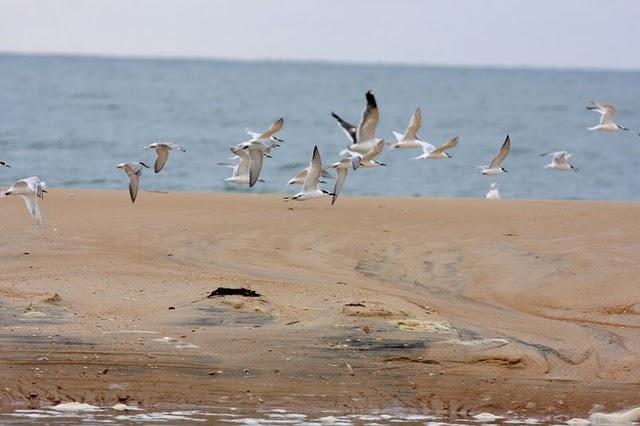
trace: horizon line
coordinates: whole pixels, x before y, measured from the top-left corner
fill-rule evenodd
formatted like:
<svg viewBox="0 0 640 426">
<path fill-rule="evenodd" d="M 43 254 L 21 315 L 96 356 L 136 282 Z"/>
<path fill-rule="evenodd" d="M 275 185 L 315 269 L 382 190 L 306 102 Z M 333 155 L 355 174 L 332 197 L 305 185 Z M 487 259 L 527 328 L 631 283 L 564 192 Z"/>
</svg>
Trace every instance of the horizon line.
<svg viewBox="0 0 640 426">
<path fill-rule="evenodd" d="M 518 70 L 547 71 L 564 72 L 562 71 L 635 73 L 640 72 L 640 68 L 612 68 L 571 66 L 567 67 L 547 65 L 533 65 L 519 64 L 515 65 L 499 64 L 484 64 L 426 63 L 391 61 L 360 61 L 312 58 L 303 59 L 293 58 L 239 58 L 219 56 L 160 55 L 93 53 L 63 52 L 28 52 L 5 50 L 0 50 L 0 56 L 44 57 L 78 59 L 103 59 L 126 60 L 154 61 L 199 62 L 229 62 L 252 63 L 275 63 L 312 64 L 346 66 L 372 66 L 395 67 L 432 68 L 448 69 L 446 68 L 469 69 Z"/>
</svg>

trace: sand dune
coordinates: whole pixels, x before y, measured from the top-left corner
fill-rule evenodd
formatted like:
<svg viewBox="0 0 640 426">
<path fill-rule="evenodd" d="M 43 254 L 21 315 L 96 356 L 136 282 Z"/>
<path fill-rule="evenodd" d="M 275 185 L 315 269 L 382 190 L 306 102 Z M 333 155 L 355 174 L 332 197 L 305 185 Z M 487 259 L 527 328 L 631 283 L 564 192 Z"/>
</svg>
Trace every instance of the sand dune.
<svg viewBox="0 0 640 426">
<path fill-rule="evenodd" d="M 619 203 L 441 199 L 343 198 L 332 208 L 327 200 L 286 205 L 279 196 L 143 193 L 132 206 L 125 191 L 52 190 L 42 204 L 45 228 L 35 227 L 20 200 L 1 200 L 0 219 L 3 224 L 0 252 L 0 383 L 0 403 L 34 405 L 64 401 L 216 404 L 297 405 L 355 410 L 399 406 L 459 415 L 510 410 L 531 414 L 586 415 L 595 403 L 614 411 L 640 403 L 640 285 L 640 205 Z M 205 297 L 217 287 L 245 287 L 259 292 L 260 298 Z"/>
</svg>

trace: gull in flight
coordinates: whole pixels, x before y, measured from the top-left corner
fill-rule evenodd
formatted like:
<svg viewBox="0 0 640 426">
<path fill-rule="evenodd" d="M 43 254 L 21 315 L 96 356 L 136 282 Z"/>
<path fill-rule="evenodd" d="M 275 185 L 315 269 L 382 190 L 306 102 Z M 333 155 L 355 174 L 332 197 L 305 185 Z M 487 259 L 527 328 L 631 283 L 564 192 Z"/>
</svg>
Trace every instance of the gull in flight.
<svg viewBox="0 0 640 426">
<path fill-rule="evenodd" d="M 342 156 L 346 156 L 351 159 L 353 165 L 354 171 L 360 166 L 366 168 L 370 168 L 380 166 L 386 166 L 386 164 L 373 159 L 381 153 L 384 147 L 385 142 L 381 140 L 375 145 L 367 152 L 364 155 L 358 152 L 355 152 L 348 149 L 344 150 L 339 154 Z"/>
<path fill-rule="evenodd" d="M 488 166 L 479 166 L 480 173 L 484 175 L 497 175 L 508 172 L 501 165 L 504 160 L 507 156 L 509 152 L 510 148 L 510 138 L 507 134 L 506 138 L 497 155 L 496 155 Z"/>
<path fill-rule="evenodd" d="M 0 166 L 7 167 L 7 168 L 11 168 L 11 166 L 7 163 L 3 161 L 0 161 Z"/>
<path fill-rule="evenodd" d="M 132 203 L 135 202 L 138 193 L 140 178 L 142 171 L 142 167 L 149 168 L 145 163 L 139 162 L 128 162 L 124 163 L 121 163 L 116 166 L 116 168 L 122 169 L 129 178 L 129 190 Z"/>
<path fill-rule="evenodd" d="M 292 185 L 297 184 L 301 185 L 304 184 L 305 177 L 308 175 L 309 167 L 308 165 L 307 167 L 301 170 L 297 175 L 290 179 L 287 183 L 287 185 Z M 325 170 L 322 170 L 322 174 L 321 177 L 327 179 L 333 179 L 333 177 L 330 173 Z M 327 182 L 320 181 L 320 183 L 325 183 Z"/>
<path fill-rule="evenodd" d="M 168 159 L 169 151 L 176 149 L 182 152 L 187 152 L 184 148 L 174 143 L 168 142 L 162 143 L 153 143 L 145 147 L 145 149 L 155 149 L 157 156 L 154 165 L 154 172 L 157 173 L 161 171 Z"/>
<path fill-rule="evenodd" d="M 43 194 L 47 192 L 47 187 L 45 182 L 41 181 L 39 177 L 33 176 L 18 181 L 5 191 L 0 194 L 0 198 L 11 195 L 18 195 L 22 197 L 25 203 L 30 215 L 36 219 L 38 225 L 42 226 L 43 224 L 38 202 L 38 198 L 43 199 Z"/>
<path fill-rule="evenodd" d="M 490 188 L 485 197 L 486 199 L 490 199 L 494 200 L 501 199 L 500 193 L 499 192 L 497 183 L 491 183 Z"/>
<path fill-rule="evenodd" d="M 333 194 L 325 190 L 319 189 L 318 187 L 323 168 L 319 151 L 316 145 L 314 148 L 307 175 L 304 181 L 303 190 L 294 195 L 285 197 L 285 201 L 295 200 L 302 201 L 318 198 Z"/>
<path fill-rule="evenodd" d="M 333 112 L 332 115 L 338 122 L 340 126 L 350 140 L 348 147 L 349 150 L 363 154 L 367 154 L 381 139 L 375 137 L 375 131 L 379 121 L 379 112 L 375 98 L 371 91 L 367 91 L 365 95 L 367 103 L 362 113 L 360 121 L 357 126 L 352 125 Z"/>
<path fill-rule="evenodd" d="M 573 156 L 566 151 L 557 151 L 555 152 L 549 152 L 540 155 L 543 156 L 552 156 L 551 162 L 543 168 L 548 168 L 555 169 L 563 171 L 573 171 L 577 173 L 578 169 L 567 161 Z"/>
<path fill-rule="evenodd" d="M 412 158 L 415 159 L 442 159 L 453 158 L 450 154 L 445 151 L 447 150 L 456 147 L 459 141 L 459 137 L 455 137 L 450 139 L 444 144 L 437 148 L 433 145 L 429 143 L 422 141 L 417 141 L 423 149 L 423 154 L 417 157 Z"/>
<path fill-rule="evenodd" d="M 228 182 L 247 185 L 250 181 L 250 177 L 249 174 L 251 161 L 249 155 L 249 150 L 240 148 L 232 148 L 231 150 L 235 155 L 234 159 L 238 160 L 238 163 L 234 164 L 230 163 L 218 163 L 218 165 L 231 167 L 233 169 L 232 176 L 223 179 L 224 182 Z M 265 182 L 261 179 L 258 179 L 258 182 Z"/>
<path fill-rule="evenodd" d="M 248 151 L 249 159 L 249 186 L 252 187 L 258 182 L 263 162 L 263 157 L 270 157 L 270 152 L 272 148 L 279 146 L 279 142 L 283 142 L 283 140 L 273 135 L 281 130 L 284 124 L 284 118 L 279 118 L 263 133 L 248 132 L 252 138 L 248 141 L 239 144 L 234 148 L 240 148 Z"/>
<path fill-rule="evenodd" d="M 591 102 L 592 106 L 587 106 L 586 109 L 596 111 L 601 115 L 599 124 L 595 126 L 587 128 L 591 131 L 619 131 L 621 130 L 628 131 L 629 129 L 617 124 L 613 122 L 613 117 L 616 111 L 616 109 L 613 105 L 605 103 L 601 103 L 593 100 Z"/>
<path fill-rule="evenodd" d="M 265 142 L 271 142 L 275 143 L 284 142 L 283 140 L 275 136 L 275 133 L 279 132 L 283 127 L 284 123 L 284 119 L 281 117 L 273 122 L 267 130 L 262 133 L 254 132 L 247 130 L 247 132 L 251 137 L 250 141 Z"/>
<path fill-rule="evenodd" d="M 403 134 L 393 131 L 393 133 L 397 140 L 397 143 L 391 145 L 392 148 L 406 149 L 409 148 L 421 148 L 423 141 L 417 136 L 417 132 L 420 130 L 422 122 L 420 108 L 417 108 L 411 118 L 407 128 Z"/>
</svg>

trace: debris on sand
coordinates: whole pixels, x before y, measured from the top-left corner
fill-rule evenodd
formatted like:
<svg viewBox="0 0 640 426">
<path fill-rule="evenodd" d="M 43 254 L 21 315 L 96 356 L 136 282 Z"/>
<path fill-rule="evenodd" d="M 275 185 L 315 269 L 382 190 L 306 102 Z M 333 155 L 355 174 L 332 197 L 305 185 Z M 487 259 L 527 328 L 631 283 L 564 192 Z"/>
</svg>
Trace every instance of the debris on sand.
<svg viewBox="0 0 640 426">
<path fill-rule="evenodd" d="M 262 296 L 258 293 L 256 291 L 244 288 L 235 288 L 219 287 L 210 293 L 207 298 L 219 297 L 230 296 L 234 296 L 236 295 L 244 297 L 260 297 Z"/>
<path fill-rule="evenodd" d="M 98 411 L 102 410 L 98 407 L 90 404 L 75 402 L 69 402 L 67 403 L 61 403 L 50 408 L 56 411 L 61 412 L 79 412 L 81 411 L 86 412 Z"/>
<path fill-rule="evenodd" d="M 53 295 L 43 300 L 43 302 L 53 304 L 57 304 L 61 302 L 62 300 L 61 296 L 57 293 L 54 293 Z"/>
</svg>

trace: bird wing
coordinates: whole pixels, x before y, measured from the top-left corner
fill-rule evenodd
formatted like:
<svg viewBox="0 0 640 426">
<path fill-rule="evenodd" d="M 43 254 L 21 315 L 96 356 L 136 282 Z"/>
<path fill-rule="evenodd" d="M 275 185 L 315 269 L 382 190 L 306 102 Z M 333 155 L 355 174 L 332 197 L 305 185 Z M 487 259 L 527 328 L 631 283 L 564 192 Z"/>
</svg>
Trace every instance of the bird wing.
<svg viewBox="0 0 640 426">
<path fill-rule="evenodd" d="M 130 195 L 132 202 L 135 202 L 138 192 L 140 179 L 140 175 L 136 173 L 132 173 L 129 177 L 129 189 Z"/>
<path fill-rule="evenodd" d="M 249 163 L 249 181 L 250 187 L 254 186 L 257 181 L 258 181 L 262 166 L 263 162 L 264 154 L 261 150 L 257 149 L 248 149 Z"/>
<path fill-rule="evenodd" d="M 371 91 L 367 91 L 366 95 L 367 104 L 362 112 L 362 116 L 356 131 L 356 143 L 359 143 L 371 140 L 375 138 L 375 131 L 379 121 L 379 112 L 375 98 Z"/>
<path fill-rule="evenodd" d="M 284 124 L 284 119 L 281 117 L 272 123 L 270 127 L 263 133 L 257 138 L 259 139 L 268 139 L 276 133 L 281 130 Z"/>
<path fill-rule="evenodd" d="M 30 215 L 36 219 L 38 225 L 42 226 L 43 223 L 37 199 L 34 194 L 30 194 L 26 195 L 24 194 L 20 194 L 25 203 Z"/>
<path fill-rule="evenodd" d="M 507 156 L 509 152 L 510 148 L 510 138 L 508 134 L 503 144 L 500 149 L 499 153 L 494 157 L 489 166 L 489 168 L 493 168 L 500 167 L 501 164 Z"/>
<path fill-rule="evenodd" d="M 422 122 L 421 117 L 421 109 L 417 108 L 411 118 L 408 126 L 403 135 L 403 140 L 417 140 L 417 132 L 420 130 Z"/>
<path fill-rule="evenodd" d="M 154 172 L 157 173 L 163 168 L 168 159 L 169 154 L 169 150 L 168 149 L 164 147 L 156 146 L 156 149 L 157 157 L 154 164 Z"/>
<path fill-rule="evenodd" d="M 297 175 L 292 178 L 293 179 L 302 179 L 306 177 L 308 173 L 308 167 L 306 167 L 298 172 Z"/>
<path fill-rule="evenodd" d="M 422 149 L 425 154 L 428 154 L 435 150 L 436 148 L 435 146 L 427 142 L 418 140 L 416 141 L 421 145 Z"/>
<path fill-rule="evenodd" d="M 591 102 L 593 106 L 587 108 L 587 109 L 597 111 L 601 116 L 600 120 L 600 124 L 608 124 L 612 122 L 613 115 L 614 115 L 616 111 L 616 107 L 611 104 L 597 102 L 599 101 L 592 100 Z"/>
<path fill-rule="evenodd" d="M 307 175 L 304 181 L 303 188 L 303 192 L 312 192 L 316 190 L 318 185 L 319 180 L 323 169 L 322 166 L 320 154 L 316 145 L 314 148 Z"/>
<path fill-rule="evenodd" d="M 362 157 L 360 161 L 364 161 L 365 162 L 369 161 L 378 155 L 383 151 L 384 145 L 384 141 L 380 141 L 373 147 Z"/>
<path fill-rule="evenodd" d="M 432 151 L 430 152 L 434 154 L 439 154 L 449 149 L 456 147 L 459 141 L 459 137 L 455 137 L 450 139 L 444 144 L 437 148 Z"/>
<path fill-rule="evenodd" d="M 333 112 L 331 114 L 338 122 L 341 128 L 347 136 L 352 143 L 356 143 L 356 135 L 357 131 L 356 126 L 344 120 L 339 116 Z"/>
<path fill-rule="evenodd" d="M 332 201 L 332 205 L 334 204 L 339 194 L 340 193 L 349 170 L 348 167 L 339 167 L 335 170 L 337 174 L 333 192 Z"/>
</svg>

